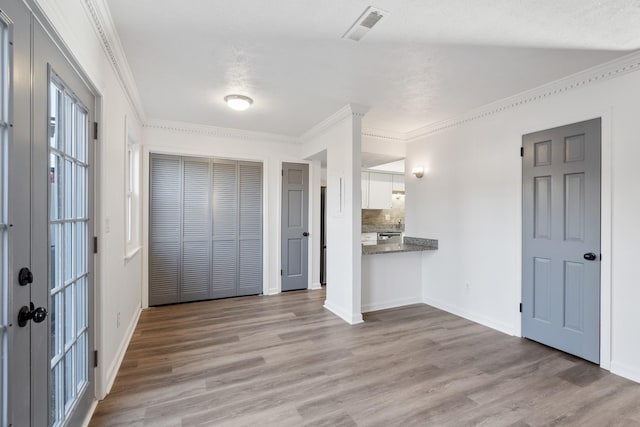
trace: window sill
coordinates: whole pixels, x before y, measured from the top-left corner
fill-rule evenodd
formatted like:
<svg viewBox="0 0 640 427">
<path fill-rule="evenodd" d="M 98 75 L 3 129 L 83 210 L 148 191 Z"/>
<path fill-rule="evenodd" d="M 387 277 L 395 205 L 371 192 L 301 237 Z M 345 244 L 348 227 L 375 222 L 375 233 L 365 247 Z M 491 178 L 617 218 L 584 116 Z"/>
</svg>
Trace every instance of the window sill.
<svg viewBox="0 0 640 427">
<path fill-rule="evenodd" d="M 126 254 L 124 258 L 124 261 L 127 262 L 131 261 L 138 253 L 141 249 L 141 246 L 137 246 L 130 249 L 128 249 Z"/>
</svg>

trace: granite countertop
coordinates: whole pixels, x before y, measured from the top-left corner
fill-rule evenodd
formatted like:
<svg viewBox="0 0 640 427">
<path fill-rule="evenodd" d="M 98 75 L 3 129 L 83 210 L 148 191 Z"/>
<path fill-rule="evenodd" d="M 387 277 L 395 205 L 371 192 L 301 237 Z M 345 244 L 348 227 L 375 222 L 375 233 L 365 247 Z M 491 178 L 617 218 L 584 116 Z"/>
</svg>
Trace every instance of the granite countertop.
<svg viewBox="0 0 640 427">
<path fill-rule="evenodd" d="M 362 246 L 362 254 L 365 255 L 379 254 L 420 251 L 431 250 L 438 250 L 438 241 L 433 239 L 429 239 L 410 237 L 404 237 L 403 243 L 397 243 Z"/>
</svg>

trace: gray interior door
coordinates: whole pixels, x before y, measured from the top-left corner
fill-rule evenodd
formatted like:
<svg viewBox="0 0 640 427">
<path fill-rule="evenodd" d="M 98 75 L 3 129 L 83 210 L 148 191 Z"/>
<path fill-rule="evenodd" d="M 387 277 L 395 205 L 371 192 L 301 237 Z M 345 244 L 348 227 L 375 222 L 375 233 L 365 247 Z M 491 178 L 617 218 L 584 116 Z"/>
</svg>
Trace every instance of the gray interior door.
<svg viewBox="0 0 640 427">
<path fill-rule="evenodd" d="M 283 163 L 282 193 L 282 291 L 304 289 L 308 287 L 308 174 L 308 164 Z"/>
<path fill-rule="evenodd" d="M 150 210 L 149 305 L 156 305 L 257 294 L 262 293 L 263 283 L 262 254 L 262 228 L 263 204 L 262 163 L 153 154 L 150 158 Z"/>
<path fill-rule="evenodd" d="M 523 249 L 522 332 L 523 336 L 599 364 L 600 342 L 600 197 L 601 175 L 601 131 L 600 118 L 534 133 L 523 136 Z"/>
<path fill-rule="evenodd" d="M 4 13 L 1 39 L 2 51 L 3 71 L 10 70 L 15 78 L 7 80 L 3 74 L 2 94 L 9 110 L 3 112 L 3 195 L 10 203 L 4 208 L 3 247 L 13 254 L 2 261 L 3 301 L 8 301 L 8 330 L 9 350 L 3 354 L 0 371 L 8 368 L 8 402 L 2 406 L 2 425 L 25 426 L 58 426 L 79 425 L 86 414 L 94 396 L 92 355 L 93 351 L 93 258 L 89 244 L 93 231 L 93 138 L 89 131 L 94 120 L 94 95 L 46 32 L 21 1 L 4 1 L 0 4 Z M 0 372 L 0 377 L 6 387 L 5 375 Z M 7 338 L 0 331 L 0 342 Z M 7 81 L 14 83 L 7 91 Z"/>
</svg>

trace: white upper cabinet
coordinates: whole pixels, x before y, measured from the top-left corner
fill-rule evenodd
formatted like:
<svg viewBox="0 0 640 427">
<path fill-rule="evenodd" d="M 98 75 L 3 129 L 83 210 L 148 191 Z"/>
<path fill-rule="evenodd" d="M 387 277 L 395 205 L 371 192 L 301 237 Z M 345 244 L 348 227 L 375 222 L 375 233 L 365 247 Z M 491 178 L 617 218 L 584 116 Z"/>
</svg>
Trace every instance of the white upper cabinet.
<svg viewBox="0 0 640 427">
<path fill-rule="evenodd" d="M 368 208 L 369 200 L 369 173 L 367 172 L 361 172 L 361 180 L 362 202 L 362 209 L 366 209 Z"/>
<path fill-rule="evenodd" d="M 400 191 L 404 192 L 405 190 L 405 186 L 404 175 L 392 175 L 392 191 Z"/>
<path fill-rule="evenodd" d="M 393 183 L 392 179 L 393 175 L 389 174 L 369 172 L 369 184 L 368 205 L 368 209 L 390 209 L 392 206 L 392 189 Z"/>
</svg>

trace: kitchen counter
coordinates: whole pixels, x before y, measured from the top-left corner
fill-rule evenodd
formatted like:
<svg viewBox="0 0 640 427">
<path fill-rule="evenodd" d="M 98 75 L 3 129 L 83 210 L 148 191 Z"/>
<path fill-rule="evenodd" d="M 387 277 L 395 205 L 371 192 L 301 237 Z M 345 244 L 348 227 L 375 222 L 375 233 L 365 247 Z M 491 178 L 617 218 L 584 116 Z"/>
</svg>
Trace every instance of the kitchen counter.
<svg viewBox="0 0 640 427">
<path fill-rule="evenodd" d="M 362 254 L 364 255 L 385 254 L 390 253 L 413 252 L 429 250 L 438 250 L 438 241 L 433 239 L 429 239 L 410 237 L 404 237 L 403 243 L 370 245 L 362 247 Z"/>
</svg>

